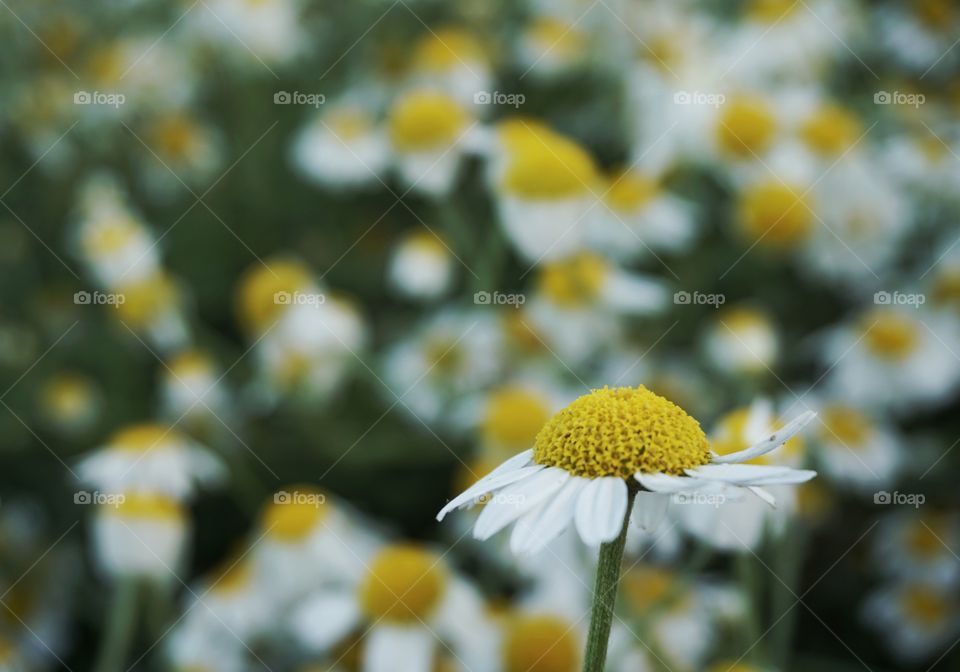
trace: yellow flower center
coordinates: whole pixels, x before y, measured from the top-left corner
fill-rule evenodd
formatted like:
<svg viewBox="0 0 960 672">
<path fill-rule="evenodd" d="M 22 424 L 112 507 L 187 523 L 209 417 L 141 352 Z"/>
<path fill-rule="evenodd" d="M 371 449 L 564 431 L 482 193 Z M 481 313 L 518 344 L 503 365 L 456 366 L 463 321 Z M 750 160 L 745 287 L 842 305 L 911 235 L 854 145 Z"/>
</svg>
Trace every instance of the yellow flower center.
<svg viewBox="0 0 960 672">
<path fill-rule="evenodd" d="M 577 639 L 577 630 L 573 625 L 560 618 L 550 615 L 530 615 L 513 617 L 509 621 L 503 644 L 503 672 L 573 672 L 580 667 L 580 645 Z"/>
<path fill-rule="evenodd" d="M 800 188 L 775 182 L 757 184 L 743 194 L 740 201 L 740 222 L 742 230 L 751 239 L 772 248 L 788 248 L 805 240 L 811 232 L 814 219 L 812 210 Z"/>
<path fill-rule="evenodd" d="M 623 213 L 630 213 L 642 210 L 658 194 L 659 188 L 658 181 L 637 171 L 629 171 L 614 177 L 605 195 L 606 204 L 616 211 Z"/>
<path fill-rule="evenodd" d="M 111 449 L 135 452 L 144 452 L 167 445 L 179 444 L 182 439 L 178 433 L 166 426 L 153 423 L 142 423 L 122 428 L 111 437 L 108 444 Z"/>
<path fill-rule="evenodd" d="M 206 353 L 196 350 L 189 350 L 179 354 L 170 361 L 168 365 L 171 372 L 170 375 L 179 378 L 188 377 L 197 375 L 204 376 L 208 376 L 212 375 L 214 371 L 214 366 L 210 358 Z"/>
<path fill-rule="evenodd" d="M 281 542 L 292 543 L 302 541 L 324 522 L 330 512 L 329 506 L 326 502 L 326 495 L 318 489 L 308 485 L 299 485 L 275 494 L 272 502 L 266 505 L 261 514 L 260 525 L 266 534 Z"/>
<path fill-rule="evenodd" d="M 186 519 L 186 512 L 178 501 L 170 497 L 153 493 L 129 492 L 117 496 L 116 502 L 106 502 L 100 505 L 100 511 L 108 515 L 115 515 L 126 518 L 164 521 L 176 523 L 184 523 Z"/>
<path fill-rule="evenodd" d="M 265 264 L 257 263 L 249 268 L 240 280 L 237 295 L 237 304 L 239 316 L 245 327 L 253 333 L 257 333 L 270 327 L 280 314 L 287 308 L 286 304 L 278 303 L 275 297 L 279 293 L 291 294 L 311 286 L 311 275 L 309 269 L 299 261 L 284 259 L 271 259 Z"/>
<path fill-rule="evenodd" d="M 456 100 L 441 93 L 423 91 L 409 94 L 396 103 L 390 113 L 389 124 L 390 135 L 395 146 L 402 151 L 423 151 L 447 148 L 459 137 L 467 123 L 468 115 Z"/>
<path fill-rule="evenodd" d="M 952 25 L 955 18 L 956 7 L 951 0 L 918 0 L 915 4 L 915 10 L 922 21 L 928 26 L 934 29 L 943 30 Z"/>
<path fill-rule="evenodd" d="M 417 231 L 407 236 L 402 243 L 403 246 L 415 251 L 420 252 L 437 257 L 446 258 L 450 253 L 438 236 L 428 230 L 424 231 Z"/>
<path fill-rule="evenodd" d="M 53 415 L 58 418 L 74 418 L 83 414 L 88 410 L 94 393 L 92 384 L 87 378 L 74 374 L 62 374 L 46 384 L 42 396 L 45 408 Z"/>
<path fill-rule="evenodd" d="M 511 117 L 500 122 L 497 127 L 497 134 L 505 150 L 513 154 L 523 151 L 529 147 L 534 147 L 540 144 L 560 137 L 556 132 L 541 122 L 521 117 Z"/>
<path fill-rule="evenodd" d="M 418 44 L 415 50 L 414 61 L 416 67 L 424 71 L 441 72 L 465 63 L 469 64 L 485 61 L 484 51 L 479 42 L 471 33 L 459 28 L 444 28 L 432 32 L 424 37 Z"/>
<path fill-rule="evenodd" d="M 739 306 L 741 307 L 730 308 L 722 313 L 722 320 L 733 332 L 743 332 L 751 330 L 768 330 L 771 328 L 769 319 L 765 313 L 754 308 Z"/>
<path fill-rule="evenodd" d="M 536 134 L 534 138 L 521 142 L 508 164 L 501 186 L 508 192 L 522 198 L 551 200 L 582 196 L 590 192 L 598 179 L 597 169 L 591 156 L 577 143 L 565 137 Z"/>
<path fill-rule="evenodd" d="M 863 447 L 871 435 L 872 423 L 862 412 L 848 406 L 838 404 L 825 408 L 820 415 L 820 421 L 823 425 L 822 437 L 828 441 L 839 441 L 845 446 L 851 448 Z"/>
<path fill-rule="evenodd" d="M 370 570 L 360 588 L 361 604 L 366 614 L 372 619 L 384 619 L 389 621 L 416 622 L 428 618 L 433 612 L 443 596 L 447 578 L 438 556 L 415 545 L 394 545 L 383 549 L 371 564 Z"/>
<path fill-rule="evenodd" d="M 169 311 L 176 302 L 178 297 L 178 292 L 171 278 L 161 270 L 153 275 L 133 284 L 122 286 L 118 292 L 124 297 L 123 303 L 118 303 L 116 307 L 118 317 L 134 327 L 145 328 L 158 316 Z"/>
<path fill-rule="evenodd" d="M 716 128 L 719 144 L 722 150 L 734 156 L 745 157 L 763 153 L 769 147 L 776 130 L 776 120 L 768 103 L 761 98 L 738 96 L 722 106 Z"/>
<path fill-rule="evenodd" d="M 942 522 L 934 518 L 922 522 L 918 521 L 912 523 L 906 533 L 905 543 L 910 553 L 920 558 L 929 559 L 939 556 L 946 550 L 941 541 L 947 533 Z"/>
<path fill-rule="evenodd" d="M 541 396 L 529 390 L 519 387 L 503 387 L 491 394 L 488 400 L 483 426 L 483 433 L 487 440 L 501 446 L 526 449 L 532 445 L 537 434 L 549 419 L 550 410 L 548 401 Z"/>
<path fill-rule="evenodd" d="M 952 306 L 956 308 L 960 307 L 960 269 L 955 268 L 942 273 L 935 279 L 931 295 L 931 301 L 936 304 L 942 306 Z"/>
<path fill-rule="evenodd" d="M 946 594 L 938 590 L 924 586 L 915 585 L 906 590 L 902 598 L 902 606 L 904 613 L 907 618 L 924 627 L 934 628 L 943 623 L 952 610 Z"/>
<path fill-rule="evenodd" d="M 835 156 L 843 153 L 857 140 L 861 132 L 861 125 L 859 119 L 849 111 L 837 105 L 829 104 L 823 106 L 803 123 L 800 129 L 800 136 L 809 147 L 818 153 L 825 156 Z"/>
<path fill-rule="evenodd" d="M 150 132 L 155 146 L 159 149 L 160 153 L 169 157 L 182 158 L 189 156 L 192 149 L 196 146 L 199 139 L 199 130 L 197 124 L 187 116 L 181 115 L 173 115 L 159 121 Z"/>
<path fill-rule="evenodd" d="M 354 140 L 369 132 L 373 127 L 373 121 L 367 112 L 357 107 L 334 110 L 326 115 L 323 120 L 324 125 L 335 135 L 342 140 Z"/>
<path fill-rule="evenodd" d="M 919 341 L 919 327 L 913 320 L 899 313 L 892 311 L 875 311 L 864 317 L 863 322 L 864 335 L 863 340 L 871 352 L 876 356 L 882 359 L 894 361 L 904 359 L 914 351 Z"/>
<path fill-rule="evenodd" d="M 608 266 L 604 259 L 595 253 L 584 252 L 559 261 L 546 263 L 541 266 L 538 277 L 538 289 L 555 304 L 564 307 L 573 307 L 588 304 L 598 297 L 607 277 Z"/>
<path fill-rule="evenodd" d="M 746 8 L 747 16 L 757 21 L 765 23 L 776 23 L 795 11 L 802 3 L 798 0 L 751 0 Z"/>
<path fill-rule="evenodd" d="M 675 577 L 673 573 L 661 568 L 650 566 L 638 566 L 625 575 L 623 582 L 624 593 L 632 609 L 638 613 L 644 613 L 662 603 L 675 582 Z"/>
<path fill-rule="evenodd" d="M 130 217 L 119 217 L 94 226 L 86 232 L 83 239 L 83 245 L 87 253 L 94 257 L 106 256 L 118 252 L 135 240 L 141 231 L 138 223 Z"/>
<path fill-rule="evenodd" d="M 580 397 L 551 418 L 537 435 L 534 448 L 534 461 L 539 464 L 560 467 L 573 474 L 591 478 L 614 476 L 628 479 L 638 472 L 682 475 L 685 469 L 701 466 L 710 462 L 709 444 L 698 422 L 673 403 L 641 386 L 637 388 L 602 388 Z"/>
<path fill-rule="evenodd" d="M 431 376 L 435 375 L 441 377 L 451 376 L 456 374 L 465 363 L 465 354 L 457 341 L 446 338 L 433 337 L 427 340 L 424 346 L 424 356 Z"/>
<path fill-rule="evenodd" d="M 573 58 L 582 52 L 586 43 L 584 35 L 576 26 L 552 17 L 542 17 L 535 20 L 527 30 L 527 37 L 536 49 L 549 52 L 549 56 L 565 58 Z"/>
</svg>

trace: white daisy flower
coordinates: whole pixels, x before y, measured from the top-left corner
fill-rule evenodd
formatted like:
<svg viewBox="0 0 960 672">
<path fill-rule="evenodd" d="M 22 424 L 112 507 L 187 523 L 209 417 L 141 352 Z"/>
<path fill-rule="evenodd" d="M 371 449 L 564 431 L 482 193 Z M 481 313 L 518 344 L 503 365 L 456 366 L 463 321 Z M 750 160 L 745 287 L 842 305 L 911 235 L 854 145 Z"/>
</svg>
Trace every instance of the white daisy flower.
<svg viewBox="0 0 960 672">
<path fill-rule="evenodd" d="M 473 124 L 465 107 L 452 97 L 431 89 L 420 89 L 404 93 L 393 105 L 388 114 L 388 130 L 394 153 L 394 159 L 399 176 L 405 187 L 435 197 L 446 196 L 454 185 L 462 158 L 469 144 L 468 140 Z"/>
<path fill-rule="evenodd" d="M 484 111 L 478 107 L 488 103 L 482 94 L 489 94 L 493 80 L 490 60 L 483 45 L 477 37 L 467 30 L 453 26 L 433 28 L 413 46 L 412 70 L 410 75 L 414 82 L 420 86 L 436 88 L 452 96 L 462 105 L 470 107 L 478 103 L 477 115 Z"/>
<path fill-rule="evenodd" d="M 388 279 L 392 287 L 402 294 L 415 299 L 426 300 L 437 299 L 449 290 L 454 279 L 455 259 L 450 249 L 439 237 L 429 230 L 416 230 L 403 238 L 395 247 L 391 255 L 387 271 Z"/>
<path fill-rule="evenodd" d="M 944 588 L 956 586 L 960 581 L 960 563 L 955 556 L 960 548 L 960 519 L 953 513 L 938 512 L 919 514 L 914 511 L 896 513 L 883 518 L 878 528 L 873 551 L 874 560 L 885 575 L 891 578 L 905 580 L 921 580 Z"/>
<path fill-rule="evenodd" d="M 148 189 L 153 190 L 158 197 L 167 198 L 183 189 L 184 183 L 195 187 L 212 177 L 222 162 L 222 140 L 214 128 L 193 116 L 189 111 L 180 109 L 162 112 L 146 123 L 143 132 L 143 141 L 151 149 L 143 157 L 143 179 Z"/>
<path fill-rule="evenodd" d="M 584 65 L 588 52 L 590 37 L 578 22 L 545 15 L 536 17 L 524 29 L 517 44 L 517 59 L 522 68 L 534 76 L 547 78 L 557 76 L 573 69 Z"/>
<path fill-rule="evenodd" d="M 942 68 L 941 72 L 946 72 L 956 64 L 956 56 L 951 53 L 960 22 L 960 16 L 955 5 L 947 0 L 924 0 L 907 5 L 879 5 L 871 15 L 878 21 L 874 34 L 880 36 L 882 45 L 890 57 L 899 63 L 923 75 L 927 75 L 935 68 Z"/>
<path fill-rule="evenodd" d="M 40 395 L 40 405 L 43 416 L 58 430 L 68 434 L 81 434 L 89 429 L 96 423 L 102 409 L 103 401 L 100 391 L 91 379 L 80 374 L 63 371 L 45 382 Z"/>
<path fill-rule="evenodd" d="M 159 493 L 177 499 L 188 499 L 198 486 L 219 482 L 225 475 L 225 468 L 219 458 L 172 427 L 151 423 L 142 423 L 124 427 L 116 432 L 105 444 L 81 460 L 76 470 L 82 480 L 107 493 Z"/>
<path fill-rule="evenodd" d="M 369 105 L 345 103 L 335 103 L 313 119 L 298 133 L 292 148 L 292 156 L 295 166 L 304 176 L 322 186 L 337 188 L 356 187 L 378 182 L 386 172 L 390 158 L 390 146 L 385 134 L 369 110 Z"/>
<path fill-rule="evenodd" d="M 184 628 L 202 631 L 208 642 L 219 649 L 230 649 L 236 646 L 241 646 L 269 628 L 275 615 L 273 600 L 267 584 L 259 582 L 252 558 L 249 553 L 240 558 L 230 556 L 196 587 L 192 591 L 184 612 Z"/>
<path fill-rule="evenodd" d="M 181 352 L 167 362 L 161 384 L 162 405 L 165 415 L 175 420 L 190 421 L 209 419 L 211 415 L 221 416 L 229 413 L 227 392 L 219 381 L 221 377 L 216 364 L 209 354 L 199 350 L 193 349 Z"/>
<path fill-rule="evenodd" d="M 724 456 L 714 454 L 698 423 L 677 406 L 641 386 L 637 388 L 600 389 L 578 399 L 552 418 L 538 435 L 534 447 L 514 456 L 444 506 L 437 517 L 441 520 L 452 510 L 474 504 L 482 495 L 493 494 L 492 501 L 484 507 L 474 527 L 474 537 L 484 540 L 516 521 L 510 541 L 514 553 L 534 552 L 572 526 L 589 547 L 611 541 L 620 535 L 629 516 L 628 507 L 639 490 L 637 515 L 663 512 L 663 503 L 673 493 L 711 492 L 723 487 L 743 488 L 771 504 L 775 500 L 763 486 L 803 483 L 815 476 L 815 472 L 771 465 L 741 464 L 782 446 L 815 416 L 807 412 L 747 449 Z"/>
<path fill-rule="evenodd" d="M 308 37 L 303 29 L 303 18 L 301 14 L 301 3 L 297 0 L 209 0 L 185 17 L 189 28 L 205 41 L 212 40 L 221 48 L 217 51 L 248 63 L 251 69 L 262 68 L 267 64 L 288 62 L 302 53 L 309 44 Z"/>
<path fill-rule="evenodd" d="M 766 374 L 776 365 L 780 350 L 780 339 L 772 319 L 767 312 L 757 308 L 746 306 L 735 306 L 722 310 L 707 331 L 704 340 L 704 349 L 710 364 L 727 374 L 753 376 Z"/>
<path fill-rule="evenodd" d="M 883 587 L 871 595 L 862 606 L 862 618 L 882 633 L 882 638 L 892 654 L 898 659 L 907 663 L 917 663 L 931 659 L 948 648 L 960 630 L 960 609 L 955 594 L 921 580 L 893 584 Z"/>
<path fill-rule="evenodd" d="M 93 521 L 93 546 L 97 561 L 105 572 L 112 577 L 137 576 L 163 582 L 174 581 L 178 574 L 187 538 L 189 521 L 183 505 L 175 498 L 161 494 L 133 491 L 115 490 L 110 502 L 98 504 Z"/>
<path fill-rule="evenodd" d="M 144 335 L 160 350 L 165 352 L 181 349 L 190 341 L 190 329 L 183 311 L 184 298 L 179 284 L 163 269 L 159 269 L 154 273 L 141 279 L 117 284 L 114 289 L 117 298 L 115 318 L 133 331 Z"/>
<path fill-rule="evenodd" d="M 827 478 L 831 480 L 865 492 L 873 492 L 879 487 L 891 484 L 901 472 L 904 466 L 903 441 L 895 428 L 872 413 L 841 401 L 810 402 L 818 409 L 819 423 L 813 429 L 812 438 L 817 446 L 817 460 Z"/>
<path fill-rule="evenodd" d="M 362 672 L 430 672 L 438 653 L 446 645 L 466 668 L 480 672 L 496 670 L 489 652 L 496 641 L 494 629 L 485 616 L 485 606 L 479 593 L 444 562 L 442 556 L 416 544 L 393 544 L 382 547 L 364 568 L 363 575 L 356 582 L 319 591 L 307 598 L 290 617 L 290 626 L 297 640 L 312 651 L 327 651 L 354 631 L 364 632 L 361 650 Z"/>
</svg>

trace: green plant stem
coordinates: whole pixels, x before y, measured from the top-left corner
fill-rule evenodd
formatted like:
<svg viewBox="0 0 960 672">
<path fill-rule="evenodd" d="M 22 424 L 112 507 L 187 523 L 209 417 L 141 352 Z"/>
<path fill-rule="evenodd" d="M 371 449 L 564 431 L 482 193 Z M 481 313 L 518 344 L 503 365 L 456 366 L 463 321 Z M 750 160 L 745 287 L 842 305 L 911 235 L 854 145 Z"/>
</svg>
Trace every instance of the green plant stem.
<svg viewBox="0 0 960 672">
<path fill-rule="evenodd" d="M 617 538 L 610 542 L 601 545 L 595 583 L 591 618 L 583 667 L 583 672 L 602 672 L 605 664 L 617 593 L 620 577 L 621 565 L 629 521 L 636 493 L 632 487 L 628 494 L 627 508 L 620 533 Z"/>
<path fill-rule="evenodd" d="M 138 602 L 140 590 L 139 580 L 132 576 L 122 577 L 114 589 L 105 632 L 101 641 L 96 663 L 93 669 L 97 672 L 123 672 L 136 627 Z"/>
<path fill-rule="evenodd" d="M 736 556 L 735 563 L 739 582 L 744 598 L 744 635 L 747 644 L 758 642 L 752 651 L 756 652 L 761 646 L 759 605 L 760 601 L 760 587 L 753 555 L 748 552 L 741 552 Z"/>
</svg>

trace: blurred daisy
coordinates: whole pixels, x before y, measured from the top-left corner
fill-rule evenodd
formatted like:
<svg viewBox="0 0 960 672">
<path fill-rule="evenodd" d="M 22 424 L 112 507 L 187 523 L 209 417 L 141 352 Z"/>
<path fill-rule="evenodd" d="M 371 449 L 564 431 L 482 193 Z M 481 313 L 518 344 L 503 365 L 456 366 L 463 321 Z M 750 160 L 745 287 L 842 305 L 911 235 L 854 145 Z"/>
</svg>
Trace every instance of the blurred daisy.
<svg viewBox="0 0 960 672">
<path fill-rule="evenodd" d="M 952 512 L 927 512 L 922 515 L 915 511 L 894 513 L 883 518 L 877 531 L 873 557 L 881 571 L 888 577 L 903 580 L 921 580 L 943 588 L 953 587 L 960 582 L 960 564 L 957 560 L 957 553 L 960 549 L 960 519 Z"/>
<path fill-rule="evenodd" d="M 812 238 L 817 225 L 816 204 L 807 184 L 802 182 L 786 181 L 774 176 L 768 175 L 749 181 L 740 192 L 736 206 L 735 221 L 738 231 L 747 244 L 770 250 L 781 251 L 800 251 Z"/>
<path fill-rule="evenodd" d="M 203 5 L 200 12 L 188 14 L 188 25 L 206 40 L 211 40 L 218 45 L 218 52 L 251 62 L 251 69 L 265 67 L 264 63 L 284 63 L 301 54 L 310 43 L 303 29 L 303 18 L 301 14 L 301 3 L 297 0 L 211 0 Z"/>
<path fill-rule="evenodd" d="M 236 307 L 239 320 L 250 336 L 257 337 L 274 328 L 278 320 L 293 304 L 293 296 L 298 293 L 308 296 L 319 293 L 311 271 L 304 263 L 296 259 L 276 257 L 267 259 L 264 263 L 253 264 L 244 273 L 239 281 L 236 296 Z"/>
<path fill-rule="evenodd" d="M 544 15 L 534 18 L 530 24 L 526 26 L 520 36 L 517 48 L 518 61 L 525 71 L 540 77 L 554 77 L 584 64 L 588 52 L 589 36 L 577 22 L 569 21 L 553 16 Z"/>
<path fill-rule="evenodd" d="M 152 189 L 159 195 L 166 196 L 183 188 L 183 182 L 194 187 L 211 177 L 220 164 L 222 154 L 219 139 L 213 128 L 183 110 L 177 110 L 163 113 L 147 123 L 144 130 L 144 141 L 150 149 L 144 157 L 144 178 L 148 187 Z"/>
<path fill-rule="evenodd" d="M 165 270 L 161 269 L 151 275 L 135 281 L 125 281 L 115 286 L 116 294 L 119 299 L 116 305 L 116 319 L 133 331 L 146 336 L 159 350 L 168 351 L 184 347 L 190 338 L 189 327 L 183 313 L 183 297 L 179 286 Z"/>
<path fill-rule="evenodd" d="M 591 220 L 591 230 L 587 233 L 591 246 L 616 259 L 625 259 L 652 254 L 660 251 L 679 252 L 689 248 L 698 230 L 690 205 L 666 191 L 657 177 L 634 169 L 610 177 L 609 182 L 603 194 L 603 208 L 595 221 Z"/>
<path fill-rule="evenodd" d="M 597 203 L 596 196 L 600 178 L 593 159 L 588 152 L 574 141 L 555 134 L 537 133 L 516 139 L 500 181 L 496 186 L 501 226 L 516 251 L 528 262 L 534 263 L 565 257 L 582 249 L 591 224 L 588 217 L 597 215 L 597 211 L 591 212 Z"/>
<path fill-rule="evenodd" d="M 334 103 L 331 110 L 326 109 L 310 121 L 296 136 L 292 150 L 294 164 L 304 176 L 322 186 L 339 187 L 356 187 L 377 182 L 386 171 L 390 157 L 389 141 L 366 104 Z"/>
<path fill-rule="evenodd" d="M 226 392 L 219 381 L 220 375 L 216 364 L 209 354 L 200 350 L 192 349 L 180 353 L 168 361 L 163 372 L 161 387 L 162 405 L 167 416 L 179 421 L 199 420 L 208 419 L 212 415 L 219 415 L 228 413 Z"/>
<path fill-rule="evenodd" d="M 214 647 L 219 650 L 240 646 L 267 630 L 274 615 L 271 596 L 264 583 L 259 583 L 251 558 L 248 554 L 238 558 L 231 555 L 196 587 L 191 590 L 191 598 L 186 606 L 184 614 L 184 627 L 198 630 L 206 639 L 208 644 L 220 644 Z M 180 654 L 188 654 L 185 649 Z"/>
<path fill-rule="evenodd" d="M 421 192 L 431 196 L 444 196 L 448 194 L 456 180 L 461 159 L 468 145 L 467 137 L 473 126 L 467 111 L 456 99 L 436 91 L 424 89 L 409 92 L 403 95 L 395 102 L 388 115 L 388 128 L 396 165 L 401 179 L 407 189 Z"/>
<path fill-rule="evenodd" d="M 163 582 L 175 580 L 182 560 L 188 531 L 188 518 L 184 507 L 175 498 L 161 494 L 118 490 L 109 502 L 98 504 L 93 518 L 93 547 L 98 562 L 106 573 L 113 577 L 141 577 Z"/>
<path fill-rule="evenodd" d="M 482 94 L 489 93 L 492 82 L 491 66 L 485 50 L 479 39 L 469 31 L 458 27 L 442 27 L 431 30 L 414 45 L 413 50 L 411 76 L 418 85 L 436 88 L 447 93 L 465 106 L 471 106 L 478 102 L 483 103 Z"/>
<path fill-rule="evenodd" d="M 537 436 L 534 447 L 514 456 L 451 501 L 438 513 L 438 521 L 451 511 L 475 503 L 481 495 L 493 495 L 474 525 L 474 536 L 483 541 L 515 521 L 510 548 L 516 553 L 536 551 L 572 525 L 587 546 L 609 542 L 620 534 L 629 516 L 630 488 L 644 487 L 637 501 L 639 516 L 649 507 L 656 513 L 671 493 L 744 488 L 771 504 L 774 498 L 762 486 L 803 483 L 814 476 L 815 472 L 770 465 L 741 464 L 772 451 L 794 436 L 814 415 L 807 412 L 748 449 L 721 456 L 713 452 L 699 424 L 679 407 L 643 388 L 603 388 L 581 397 L 553 417 Z"/>
<path fill-rule="evenodd" d="M 747 306 L 737 306 L 723 309 L 706 332 L 704 343 L 705 352 L 710 363 L 719 370 L 731 375 L 761 375 L 771 370 L 776 364 L 780 348 L 780 341 L 777 331 L 769 314 L 761 309 Z"/>
<path fill-rule="evenodd" d="M 555 410 L 553 400 L 550 395 L 534 386 L 521 383 L 512 383 L 493 389 L 486 396 L 480 420 L 480 432 L 483 446 L 495 454 L 511 454 L 532 444 L 537 434 Z"/>
<path fill-rule="evenodd" d="M 91 379 L 80 374 L 65 372 L 57 375 L 45 382 L 40 395 L 40 402 L 42 413 L 54 427 L 67 434 L 83 433 L 91 428 L 96 422 L 102 409 L 102 400 L 100 392 Z"/>
<path fill-rule="evenodd" d="M 863 490 L 869 490 L 892 483 L 904 466 L 904 457 L 901 445 L 902 440 L 892 426 L 864 410 L 843 402 L 834 401 L 818 404 L 819 423 L 814 429 L 813 437 L 818 447 L 817 458 L 826 477 L 839 483 Z"/>
<path fill-rule="evenodd" d="M 826 380 L 832 396 L 837 398 L 856 399 L 865 406 L 885 410 L 900 410 L 920 405 L 937 404 L 955 387 L 960 376 L 960 363 L 951 345 L 957 343 L 953 325 L 922 309 L 900 306 L 882 305 L 857 316 L 852 320 L 835 328 L 826 338 L 822 359 L 831 369 Z"/>
<path fill-rule="evenodd" d="M 499 665 L 495 668 L 503 672 L 530 672 L 534 671 L 575 672 L 580 669 L 585 636 L 577 623 L 559 613 L 523 610 L 502 616 L 502 637 L 499 648 Z"/>
<path fill-rule="evenodd" d="M 165 496 L 180 499 L 189 498 L 198 486 L 217 482 L 225 476 L 225 469 L 219 458 L 171 427 L 152 423 L 143 423 L 122 427 L 105 444 L 81 460 L 77 470 L 80 478 L 107 493 L 161 493 Z"/>
<path fill-rule="evenodd" d="M 362 628 L 364 633 L 361 656 L 363 672 L 431 672 L 440 647 L 448 647 L 465 668 L 480 671 L 496 669 L 490 659 L 490 651 L 496 640 L 493 628 L 487 621 L 481 595 L 444 562 L 443 557 L 422 546 L 402 543 L 384 546 L 370 561 L 359 581 L 353 584 L 321 591 L 307 598 L 291 617 L 291 627 L 297 639 L 311 650 L 324 652 L 351 633 Z"/>
<path fill-rule="evenodd" d="M 883 587 L 868 597 L 862 608 L 863 619 L 882 633 L 884 641 L 895 658 L 908 663 L 918 663 L 931 658 L 947 649 L 960 630 L 960 609 L 955 594 L 921 581 L 909 581 Z"/>
<path fill-rule="evenodd" d="M 404 236 L 393 249 L 387 271 L 387 276 L 391 287 L 401 294 L 414 299 L 427 300 L 435 299 L 446 293 L 450 288 L 454 278 L 454 258 L 449 248 L 442 239 L 429 230 L 417 230 Z"/>
<path fill-rule="evenodd" d="M 945 71 L 956 63 L 955 55 L 951 54 L 955 36 L 960 25 L 960 15 L 954 3 L 947 0 L 922 0 L 903 6 L 894 5 L 878 7 L 873 15 L 877 22 L 876 35 L 881 36 L 881 43 L 889 55 L 902 65 L 921 73 L 921 78 L 929 73 L 934 67 L 939 66 Z"/>
</svg>

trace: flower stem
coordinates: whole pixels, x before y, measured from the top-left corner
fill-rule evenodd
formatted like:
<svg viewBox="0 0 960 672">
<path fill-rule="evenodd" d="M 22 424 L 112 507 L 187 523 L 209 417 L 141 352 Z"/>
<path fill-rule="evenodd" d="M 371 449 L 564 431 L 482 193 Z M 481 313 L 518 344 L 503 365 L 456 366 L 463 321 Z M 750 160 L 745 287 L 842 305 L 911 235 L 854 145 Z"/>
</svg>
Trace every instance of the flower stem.
<svg viewBox="0 0 960 672">
<path fill-rule="evenodd" d="M 629 489 L 627 507 L 621 531 L 617 538 L 610 542 L 601 545 L 595 583 L 591 619 L 583 667 L 583 672 L 602 672 L 604 668 L 621 570 L 621 564 L 631 512 L 636 494 L 634 488 Z"/>
<path fill-rule="evenodd" d="M 122 672 L 136 628 L 138 599 L 140 588 L 138 578 L 129 576 L 121 579 L 115 587 L 108 619 L 94 668 L 95 672 Z"/>
</svg>

